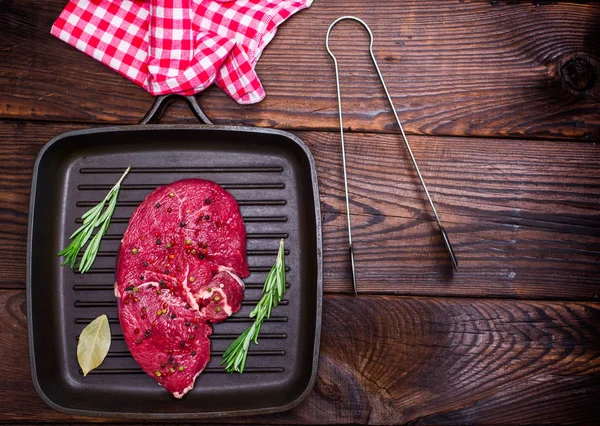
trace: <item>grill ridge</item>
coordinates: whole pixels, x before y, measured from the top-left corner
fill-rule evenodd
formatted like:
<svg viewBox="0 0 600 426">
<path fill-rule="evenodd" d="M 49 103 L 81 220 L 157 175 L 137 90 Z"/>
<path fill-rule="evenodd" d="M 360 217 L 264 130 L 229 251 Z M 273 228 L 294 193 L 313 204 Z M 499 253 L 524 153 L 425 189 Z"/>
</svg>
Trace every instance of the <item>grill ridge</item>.
<svg viewBox="0 0 600 426">
<path fill-rule="evenodd" d="M 172 174 L 175 173 L 252 173 L 258 172 L 263 173 L 279 173 L 283 172 L 283 167 L 279 166 L 249 166 L 245 167 L 233 166 L 216 166 L 212 167 L 132 167 L 128 174 L 143 174 L 166 173 Z M 94 168 L 90 167 L 79 168 L 79 173 L 84 174 L 114 174 L 121 175 L 124 168 L 107 167 L 103 168 L 99 167 Z"/>
<path fill-rule="evenodd" d="M 74 307 L 79 308 L 105 307 L 116 307 L 116 300 L 110 301 L 88 301 L 76 300 L 74 303 Z M 243 306 L 253 306 L 257 304 L 259 300 L 252 300 L 244 299 L 241 304 Z M 287 299 L 283 299 L 279 304 L 284 306 L 289 304 L 289 301 Z"/>
<path fill-rule="evenodd" d="M 281 182 L 277 183 L 219 183 L 219 185 L 225 189 L 230 190 L 234 189 L 239 190 L 271 189 L 285 189 L 285 183 Z M 162 184 L 121 184 L 120 191 L 137 190 L 153 190 Z M 95 190 L 109 191 L 115 184 L 80 184 L 77 188 L 81 191 L 97 191 Z"/>
</svg>

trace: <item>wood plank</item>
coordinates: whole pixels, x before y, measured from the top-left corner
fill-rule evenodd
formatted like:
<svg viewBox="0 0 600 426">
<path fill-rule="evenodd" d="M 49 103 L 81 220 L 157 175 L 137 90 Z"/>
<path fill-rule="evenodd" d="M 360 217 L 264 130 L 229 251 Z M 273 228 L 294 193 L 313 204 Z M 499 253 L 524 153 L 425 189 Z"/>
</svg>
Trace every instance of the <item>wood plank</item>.
<svg viewBox="0 0 600 426">
<path fill-rule="evenodd" d="M 268 93 L 266 100 L 255 106 L 239 106 L 214 87 L 201 96 L 201 102 L 210 117 L 219 123 L 245 124 L 280 128 L 334 130 L 338 125 L 333 65 L 324 48 L 325 30 L 334 19 L 344 14 L 355 14 L 365 19 L 372 27 L 376 39 L 375 50 L 400 116 L 408 133 L 434 135 L 506 136 L 510 137 L 600 139 L 600 52 L 597 40 L 600 36 L 600 5 L 594 2 L 517 2 L 468 0 L 457 2 L 420 1 L 383 2 L 375 7 L 366 0 L 349 0 L 342 3 L 317 2 L 284 25 L 259 62 L 258 72 Z M 2 2 L 0 20 L 0 118 L 90 122 L 110 122 L 133 123 L 141 118 L 150 105 L 152 97 L 132 83 L 50 35 L 48 31 L 67 0 L 50 0 L 42 3 L 31 0 Z M 346 126 L 356 131 L 398 132 L 367 53 L 367 38 L 357 24 L 343 23 L 333 34 L 332 45 L 340 59 Z M 171 119 L 192 118 L 181 104 L 172 111 Z"/>
<path fill-rule="evenodd" d="M 441 216 L 453 242 L 460 262 L 460 271 L 453 275 L 439 235 L 404 151 L 395 135 L 356 134 L 348 136 L 348 160 L 359 291 L 367 293 L 556 299 L 596 300 L 600 292 L 599 265 L 600 257 L 600 147 L 593 144 L 511 140 L 482 140 L 463 138 L 413 137 L 413 147 Z M 36 153 L 44 143 L 59 133 L 81 127 L 77 125 L 6 123 L 0 125 L 0 163 L 4 172 L 0 177 L 0 245 L 3 255 L 0 259 L 0 288 L 24 288 L 27 215 L 32 168 Z M 299 132 L 313 152 L 317 163 L 323 213 L 325 291 L 330 292 L 351 292 L 350 286 L 339 139 L 336 133 Z"/>
<path fill-rule="evenodd" d="M 596 419 L 596 403 L 600 394 L 600 304 L 521 301 L 362 296 L 358 297 L 328 295 L 324 299 L 320 365 L 315 388 L 306 400 L 290 412 L 269 416 L 222 420 L 227 422 L 254 423 L 369 423 L 373 424 L 426 423 L 593 423 Z M 46 406 L 36 394 L 32 385 L 28 357 L 24 290 L 0 291 L 0 376 L 0 418 L 6 421 L 69 421 L 84 420 L 59 413 Z"/>
</svg>

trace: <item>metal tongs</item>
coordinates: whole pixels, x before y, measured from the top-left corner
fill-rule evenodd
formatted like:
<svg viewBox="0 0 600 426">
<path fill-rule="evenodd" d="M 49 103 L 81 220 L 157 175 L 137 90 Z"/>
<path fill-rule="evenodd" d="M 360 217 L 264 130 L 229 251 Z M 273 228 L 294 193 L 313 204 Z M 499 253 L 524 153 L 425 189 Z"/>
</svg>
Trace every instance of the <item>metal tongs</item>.
<svg viewBox="0 0 600 426">
<path fill-rule="evenodd" d="M 336 24 L 343 20 L 352 20 L 357 22 L 364 26 L 370 37 L 370 55 L 400 130 L 403 139 L 430 205 L 433 212 L 445 245 L 450 257 L 454 270 L 458 270 L 458 262 L 446 231 L 443 227 L 436 209 L 414 156 L 406 136 L 381 72 L 373 52 L 374 37 L 370 29 L 366 23 L 357 17 L 351 16 L 343 16 L 333 21 L 327 32 L 326 39 L 326 47 L 329 54 L 333 59 L 335 67 L 339 117 L 341 138 L 344 182 L 348 232 L 349 248 L 349 252 L 351 263 L 352 281 L 354 293 L 357 294 L 354 254 L 352 240 L 347 173 L 342 112 L 339 73 L 338 64 L 335 56 L 332 52 L 329 45 L 329 40 L 331 31 Z"/>
</svg>

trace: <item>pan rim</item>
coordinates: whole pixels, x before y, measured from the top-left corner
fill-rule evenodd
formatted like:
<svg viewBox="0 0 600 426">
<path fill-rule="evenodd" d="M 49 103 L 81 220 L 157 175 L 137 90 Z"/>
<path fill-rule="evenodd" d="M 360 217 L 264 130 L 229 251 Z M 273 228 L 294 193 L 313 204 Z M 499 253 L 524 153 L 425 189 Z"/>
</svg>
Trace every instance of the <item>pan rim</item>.
<svg viewBox="0 0 600 426">
<path fill-rule="evenodd" d="M 57 135 L 42 147 L 36 158 L 32 174 L 27 234 L 26 279 L 26 298 L 29 357 L 33 384 L 36 392 L 47 405 L 60 412 L 72 415 L 94 417 L 131 419 L 177 420 L 218 418 L 277 413 L 290 410 L 301 403 L 311 392 L 316 381 L 319 358 L 322 320 L 323 288 L 322 255 L 322 225 L 318 182 L 314 157 L 306 144 L 297 136 L 292 133 L 278 129 L 243 126 L 200 124 L 138 124 L 101 127 L 74 130 Z M 54 402 L 46 394 L 39 383 L 34 346 L 33 332 L 32 269 L 33 265 L 32 256 L 35 204 L 40 164 L 50 148 L 68 137 L 100 133 L 142 131 L 152 130 L 193 130 L 228 131 L 270 134 L 283 136 L 295 143 L 302 151 L 308 160 L 314 200 L 317 274 L 315 333 L 312 362 L 311 376 L 303 392 L 292 401 L 287 404 L 269 407 L 231 411 L 209 411 L 193 413 L 151 413 L 129 412 L 113 412 L 65 407 Z"/>
</svg>

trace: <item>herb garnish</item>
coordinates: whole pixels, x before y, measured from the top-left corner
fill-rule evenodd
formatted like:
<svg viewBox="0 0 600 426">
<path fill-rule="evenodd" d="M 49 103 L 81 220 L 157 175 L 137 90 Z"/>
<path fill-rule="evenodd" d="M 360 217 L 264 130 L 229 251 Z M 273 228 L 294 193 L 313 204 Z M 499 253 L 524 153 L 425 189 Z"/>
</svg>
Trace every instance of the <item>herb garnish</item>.
<svg viewBox="0 0 600 426">
<path fill-rule="evenodd" d="M 77 349 L 77 356 L 79 364 L 85 377 L 91 370 L 96 368 L 102 363 L 106 356 L 110 347 L 111 341 L 111 334 L 107 316 L 101 315 L 86 326 L 80 334 Z"/>
<path fill-rule="evenodd" d="M 260 329 L 264 320 L 270 318 L 272 308 L 276 308 L 281 301 L 286 288 L 284 253 L 284 240 L 281 239 L 278 253 L 276 261 L 269 273 L 266 279 L 263 289 L 261 298 L 257 305 L 248 316 L 255 319 L 254 323 L 239 336 L 228 348 L 224 353 L 221 365 L 226 364 L 225 370 L 230 373 L 237 372 L 242 373 L 244 369 L 248 353 L 249 346 L 252 341 L 257 345 Z"/>
<path fill-rule="evenodd" d="M 91 236 L 95 228 L 100 227 L 100 228 L 91 240 L 82 257 L 78 267 L 82 274 L 88 271 L 94 262 L 99 249 L 101 240 L 108 228 L 115 209 L 118 195 L 121 183 L 130 170 L 129 166 L 125 172 L 101 202 L 89 210 L 82 216 L 83 222 L 82 226 L 75 231 L 70 237 L 71 242 L 70 245 L 57 254 L 66 258 L 61 265 L 69 264 L 70 268 L 74 267 L 79 253 Z M 106 209 L 103 207 L 108 203 Z"/>
</svg>

